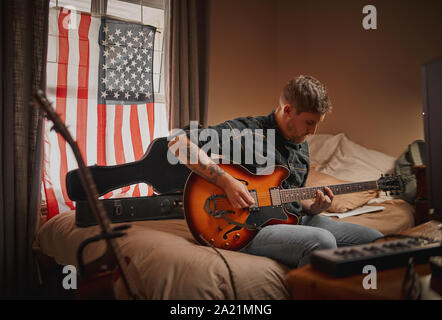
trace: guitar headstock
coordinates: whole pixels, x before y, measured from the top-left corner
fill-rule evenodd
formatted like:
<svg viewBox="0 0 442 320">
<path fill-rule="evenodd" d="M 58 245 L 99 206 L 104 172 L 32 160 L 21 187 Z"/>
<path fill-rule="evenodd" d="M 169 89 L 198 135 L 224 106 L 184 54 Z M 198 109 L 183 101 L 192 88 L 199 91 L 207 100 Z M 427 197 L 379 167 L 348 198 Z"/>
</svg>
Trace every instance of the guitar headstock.
<svg viewBox="0 0 442 320">
<path fill-rule="evenodd" d="M 403 180 L 400 175 L 394 175 L 386 174 L 385 176 L 383 175 L 377 180 L 377 184 L 379 189 L 386 192 L 389 191 L 393 194 L 399 194 L 399 193 L 404 191 L 404 184 Z"/>
</svg>

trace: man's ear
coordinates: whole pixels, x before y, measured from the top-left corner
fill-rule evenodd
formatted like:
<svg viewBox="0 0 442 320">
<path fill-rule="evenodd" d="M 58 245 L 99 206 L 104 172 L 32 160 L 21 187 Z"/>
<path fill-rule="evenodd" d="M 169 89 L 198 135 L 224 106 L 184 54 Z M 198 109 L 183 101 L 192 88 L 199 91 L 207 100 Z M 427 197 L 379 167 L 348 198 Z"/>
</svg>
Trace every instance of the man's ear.
<svg viewBox="0 0 442 320">
<path fill-rule="evenodd" d="M 295 112 L 295 111 L 294 107 L 290 104 L 285 104 L 283 107 L 284 114 L 289 117 L 292 117 L 294 112 Z"/>
</svg>

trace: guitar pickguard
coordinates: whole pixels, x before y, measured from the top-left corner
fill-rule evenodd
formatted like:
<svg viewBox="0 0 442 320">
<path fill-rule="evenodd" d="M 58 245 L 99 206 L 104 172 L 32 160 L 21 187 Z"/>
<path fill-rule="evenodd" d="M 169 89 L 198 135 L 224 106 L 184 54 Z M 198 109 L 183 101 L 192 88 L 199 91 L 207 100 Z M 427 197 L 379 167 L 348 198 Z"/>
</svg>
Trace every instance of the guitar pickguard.
<svg viewBox="0 0 442 320">
<path fill-rule="evenodd" d="M 280 220 L 284 221 L 288 219 L 288 217 L 281 206 L 262 206 L 264 207 L 259 207 L 250 211 L 249 215 L 246 220 L 246 224 L 255 226 L 256 227 L 260 227 L 269 221 L 273 219 Z"/>
</svg>

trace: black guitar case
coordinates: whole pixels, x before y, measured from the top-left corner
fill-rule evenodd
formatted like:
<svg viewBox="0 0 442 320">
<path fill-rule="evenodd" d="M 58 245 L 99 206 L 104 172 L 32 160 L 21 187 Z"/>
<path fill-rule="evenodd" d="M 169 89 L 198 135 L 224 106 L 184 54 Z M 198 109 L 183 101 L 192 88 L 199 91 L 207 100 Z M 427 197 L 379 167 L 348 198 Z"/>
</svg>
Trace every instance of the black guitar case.
<svg viewBox="0 0 442 320">
<path fill-rule="evenodd" d="M 159 195 L 155 195 L 147 197 L 116 198 L 100 200 L 108 215 L 109 220 L 113 223 L 131 222 L 136 221 L 151 220 L 180 219 L 184 219 L 184 212 L 182 204 L 183 193 L 174 193 L 176 194 Z M 82 200 L 76 203 L 76 225 L 80 227 L 87 227 L 97 225 L 96 219 L 90 211 L 89 205 L 88 201 Z"/>
<path fill-rule="evenodd" d="M 138 183 L 145 183 L 151 186 L 158 195 L 150 197 L 115 198 L 101 200 L 111 221 L 115 223 L 122 222 L 144 220 L 178 218 L 184 218 L 184 212 L 182 206 L 182 194 L 187 178 L 191 171 L 184 165 L 180 163 L 173 165 L 168 161 L 168 152 L 171 159 L 177 159 L 168 149 L 168 141 L 165 136 L 152 141 L 148 149 L 141 159 L 135 162 L 111 166 L 88 166 L 97 188 L 99 197 L 113 190 L 126 186 Z M 86 195 L 80 180 L 79 168 L 66 173 L 66 185 L 69 198 L 76 202 L 76 222 L 78 226 L 84 227 L 96 224 L 94 217 L 90 211 Z"/>
<path fill-rule="evenodd" d="M 94 165 L 88 167 L 96 184 L 99 197 L 113 190 L 126 186 L 138 183 L 145 183 L 151 186 L 159 194 L 178 192 L 182 192 L 186 181 L 191 171 L 186 166 L 180 163 L 173 165 L 169 163 L 168 156 L 175 159 L 175 157 L 168 149 L 168 142 L 166 136 L 152 141 L 147 150 L 141 159 L 137 161 L 120 165 L 108 166 L 100 166 Z M 75 169 L 67 173 L 66 178 L 66 185 L 69 198 L 74 201 L 86 200 L 87 198 L 80 181 L 79 170 Z"/>
</svg>

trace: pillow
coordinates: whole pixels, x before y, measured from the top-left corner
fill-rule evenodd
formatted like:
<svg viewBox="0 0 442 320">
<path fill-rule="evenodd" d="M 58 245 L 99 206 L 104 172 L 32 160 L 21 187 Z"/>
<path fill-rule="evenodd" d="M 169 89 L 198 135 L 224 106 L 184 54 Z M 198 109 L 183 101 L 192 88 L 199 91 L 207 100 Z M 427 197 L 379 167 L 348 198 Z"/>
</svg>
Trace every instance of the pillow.
<svg viewBox="0 0 442 320">
<path fill-rule="evenodd" d="M 345 135 L 342 133 L 336 135 L 326 134 L 321 134 L 309 135 L 306 139 L 308 143 L 309 148 L 310 160 L 311 163 L 317 163 L 321 165 L 327 163 L 333 155 L 338 146 Z"/>
<path fill-rule="evenodd" d="M 366 148 L 352 141 L 343 134 L 332 156 L 329 157 L 327 162 L 322 164 L 317 169 L 318 171 L 329 174 L 338 179 L 350 181 L 362 181 L 375 180 L 379 179 L 381 173 L 385 173 L 392 172 L 395 164 L 395 158 L 378 151 Z"/>
<path fill-rule="evenodd" d="M 340 213 L 357 208 L 366 204 L 372 199 L 377 198 L 379 194 L 379 190 L 370 190 L 354 193 L 335 195 L 331 205 L 327 211 Z M 349 181 L 340 180 L 329 175 L 318 171 L 312 166 L 306 182 L 306 187 L 315 186 L 325 186 L 339 184 L 348 183 Z"/>
</svg>

